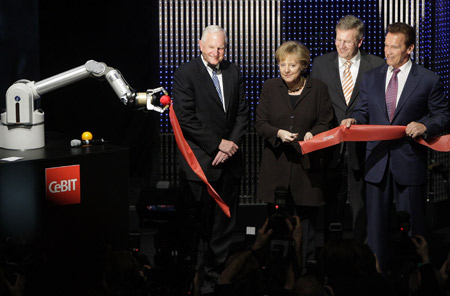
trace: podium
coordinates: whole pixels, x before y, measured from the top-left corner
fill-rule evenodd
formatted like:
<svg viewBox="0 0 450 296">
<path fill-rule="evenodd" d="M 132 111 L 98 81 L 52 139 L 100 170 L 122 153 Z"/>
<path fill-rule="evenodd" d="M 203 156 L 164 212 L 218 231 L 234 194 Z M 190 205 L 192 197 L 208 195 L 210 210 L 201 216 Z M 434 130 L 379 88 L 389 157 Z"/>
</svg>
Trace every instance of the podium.
<svg viewBox="0 0 450 296">
<path fill-rule="evenodd" d="M 121 250 L 128 248 L 128 218 L 129 204 L 128 197 L 129 175 L 129 161 L 128 148 L 107 144 L 71 148 L 70 140 L 57 136 L 48 136 L 45 148 L 23 151 L 0 149 L 0 238 L 23 238 L 44 247 L 49 256 L 64 254 L 84 254 L 108 248 Z M 77 193 L 76 198 L 65 202 L 55 202 L 49 195 L 56 193 L 68 194 L 69 190 Z M 63 172 L 57 169 L 75 168 L 78 173 L 77 177 L 64 180 Z M 53 181 L 48 178 L 62 178 L 61 181 Z M 21 159 L 13 161 L 16 157 Z"/>
</svg>

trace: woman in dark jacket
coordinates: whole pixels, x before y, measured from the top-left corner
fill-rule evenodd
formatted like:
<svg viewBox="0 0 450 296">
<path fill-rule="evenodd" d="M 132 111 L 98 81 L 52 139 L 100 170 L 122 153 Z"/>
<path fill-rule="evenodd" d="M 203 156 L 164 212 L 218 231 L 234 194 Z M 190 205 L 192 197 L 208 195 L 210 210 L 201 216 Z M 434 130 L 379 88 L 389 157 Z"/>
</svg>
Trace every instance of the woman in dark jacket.
<svg viewBox="0 0 450 296">
<path fill-rule="evenodd" d="M 276 59 L 279 67 L 280 77 L 267 80 L 264 84 L 257 109 L 255 126 L 257 132 L 265 139 L 265 146 L 262 157 L 257 190 L 257 197 L 269 205 L 269 215 L 273 209 L 276 187 L 287 188 L 288 201 L 295 205 L 293 214 L 300 216 L 303 230 L 303 262 L 315 257 L 315 232 L 314 228 L 318 207 L 323 205 L 322 189 L 323 185 L 320 151 L 303 155 L 298 141 L 303 140 L 307 141 L 314 136 L 331 128 L 333 113 L 330 97 L 326 85 L 320 81 L 307 77 L 306 73 L 310 63 L 310 55 L 307 47 L 295 41 L 287 41 L 276 50 Z"/>
</svg>

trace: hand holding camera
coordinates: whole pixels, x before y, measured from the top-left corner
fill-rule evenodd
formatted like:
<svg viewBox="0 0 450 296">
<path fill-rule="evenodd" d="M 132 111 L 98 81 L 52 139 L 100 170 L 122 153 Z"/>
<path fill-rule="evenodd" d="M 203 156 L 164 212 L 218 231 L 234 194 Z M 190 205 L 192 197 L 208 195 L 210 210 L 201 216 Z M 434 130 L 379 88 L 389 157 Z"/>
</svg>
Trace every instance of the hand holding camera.
<svg viewBox="0 0 450 296">
<path fill-rule="evenodd" d="M 286 222 L 288 226 L 296 249 L 299 248 L 301 248 L 302 240 L 302 229 L 300 219 L 298 216 L 293 216 L 292 219 L 286 219 Z M 295 222 L 296 223 L 292 223 L 291 220 Z"/>
<path fill-rule="evenodd" d="M 266 219 L 266 220 L 262 227 L 258 230 L 256 238 L 251 248 L 254 252 L 264 247 L 269 240 L 272 234 L 273 230 L 268 227 L 269 223 L 269 219 Z"/>
</svg>

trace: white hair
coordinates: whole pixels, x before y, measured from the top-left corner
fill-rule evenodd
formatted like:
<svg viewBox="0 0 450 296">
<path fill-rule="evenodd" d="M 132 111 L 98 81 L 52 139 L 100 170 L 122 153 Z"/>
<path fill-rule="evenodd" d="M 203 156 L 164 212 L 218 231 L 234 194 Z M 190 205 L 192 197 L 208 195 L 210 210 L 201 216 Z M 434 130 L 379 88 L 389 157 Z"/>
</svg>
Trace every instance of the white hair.
<svg viewBox="0 0 450 296">
<path fill-rule="evenodd" d="M 217 25 L 211 25 L 209 26 L 208 26 L 203 30 L 201 38 L 202 42 L 205 42 L 206 35 L 212 33 L 223 32 L 223 33 L 225 37 L 225 46 L 228 42 L 227 35 L 224 29 L 221 27 Z"/>
</svg>

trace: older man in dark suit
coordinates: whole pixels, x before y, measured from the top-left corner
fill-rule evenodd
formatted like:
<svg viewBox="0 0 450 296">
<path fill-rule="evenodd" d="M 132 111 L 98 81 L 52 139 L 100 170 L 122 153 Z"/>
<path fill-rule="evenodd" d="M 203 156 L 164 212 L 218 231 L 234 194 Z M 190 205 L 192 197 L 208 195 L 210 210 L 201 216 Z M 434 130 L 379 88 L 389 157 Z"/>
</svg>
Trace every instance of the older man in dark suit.
<svg viewBox="0 0 450 296">
<path fill-rule="evenodd" d="M 335 43 L 337 52 L 327 53 L 314 59 L 311 76 L 320 80 L 327 84 L 335 115 L 335 127 L 344 119 L 348 118 L 358 101 L 360 86 L 364 73 L 385 63 L 382 58 L 366 53 L 359 49 L 364 39 L 364 23 L 358 18 L 352 15 L 348 15 L 340 19 L 336 27 L 336 36 Z M 353 238 L 359 242 L 364 242 L 366 236 L 365 193 L 363 177 L 365 142 L 350 142 L 331 147 L 325 151 L 325 159 L 327 186 L 325 192 L 325 240 L 329 239 L 332 230 L 342 230 L 346 205 L 347 199 L 350 203 L 353 226 Z M 338 231 L 334 233 L 342 234 L 342 231 Z"/>
<path fill-rule="evenodd" d="M 203 32 L 199 45 L 202 55 L 179 67 L 174 76 L 173 95 L 173 106 L 185 138 L 195 155 L 209 181 L 230 209 L 231 218 L 227 217 L 214 202 L 209 195 L 205 186 L 183 158 L 180 158 L 180 164 L 192 194 L 193 199 L 196 224 L 201 227 L 200 234 L 201 242 L 199 247 L 198 274 L 203 283 L 202 294 L 213 292 L 214 286 L 231 244 L 236 220 L 236 211 L 238 203 L 240 177 L 243 173 L 242 156 L 240 147 L 248 122 L 248 108 L 245 96 L 244 84 L 238 67 L 224 59 L 227 40 L 225 32 L 220 26 L 208 26 Z"/>
<path fill-rule="evenodd" d="M 427 148 L 412 140 L 418 137 L 432 137 L 446 130 L 450 121 L 447 98 L 439 76 L 432 72 L 412 62 L 410 57 L 415 45 L 415 29 L 405 23 L 396 23 L 388 26 L 385 41 L 386 64 L 376 68 L 366 73 L 361 85 L 361 97 L 350 118 L 342 120 L 341 124 L 349 127 L 353 124 L 392 125 L 406 126 L 404 138 L 387 141 L 371 141 L 367 143 L 365 171 L 368 224 L 368 243 L 378 258 L 382 271 L 387 272 L 389 260 L 389 248 L 388 243 L 391 208 L 394 200 L 396 210 L 409 212 L 411 225 L 410 235 L 425 235 L 427 230 L 425 212 L 427 169 Z"/>
</svg>

